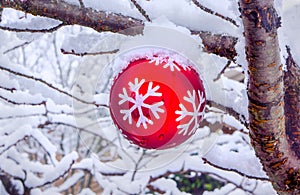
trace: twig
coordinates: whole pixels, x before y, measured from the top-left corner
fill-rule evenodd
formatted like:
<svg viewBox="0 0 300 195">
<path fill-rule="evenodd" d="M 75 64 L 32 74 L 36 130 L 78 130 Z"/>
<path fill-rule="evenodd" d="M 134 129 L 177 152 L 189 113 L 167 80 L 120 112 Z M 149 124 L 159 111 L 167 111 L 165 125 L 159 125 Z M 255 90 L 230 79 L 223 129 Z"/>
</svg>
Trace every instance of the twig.
<svg viewBox="0 0 300 195">
<path fill-rule="evenodd" d="M 31 41 L 29 42 L 25 42 L 19 45 L 15 46 L 14 47 L 3 52 L 3 54 L 6 54 L 21 47 L 25 46 L 31 43 Z"/>
<path fill-rule="evenodd" d="M 70 124 L 69 124 L 62 122 L 56 122 L 46 121 L 45 123 L 38 125 L 38 128 L 45 128 L 45 127 L 53 125 L 58 126 L 63 126 L 68 127 L 79 130 L 79 131 L 83 131 L 93 135 L 96 136 L 100 136 L 100 135 L 92 131 L 85 128 L 83 128 Z"/>
<path fill-rule="evenodd" d="M 246 117 L 243 115 L 239 113 L 232 108 L 228 107 L 225 106 L 210 100 L 207 100 L 206 104 L 211 107 L 214 107 L 218 109 L 222 110 L 227 113 L 233 117 L 237 120 L 248 129 L 249 127 L 248 121 Z"/>
<path fill-rule="evenodd" d="M 44 101 L 39 103 L 33 103 L 19 102 L 14 101 L 0 95 L 0 99 L 1 99 L 9 103 L 16 105 L 23 105 L 38 106 L 43 105 L 46 103 Z"/>
<path fill-rule="evenodd" d="M 224 74 L 226 69 L 230 66 L 231 62 L 232 61 L 227 61 L 227 63 L 222 70 L 217 76 L 215 79 L 212 80 L 215 82 L 220 79 L 223 74 Z"/>
<path fill-rule="evenodd" d="M 0 26 L 0 29 L 3 30 L 17 32 L 22 32 L 39 33 L 51 33 L 58 30 L 59 29 L 64 26 L 66 25 L 64 23 L 60 23 L 59 25 L 52 27 L 48 29 L 30 29 L 26 28 L 22 29 L 10 27 L 2 26 Z"/>
<path fill-rule="evenodd" d="M 223 19 L 233 24 L 234 26 L 239 27 L 239 26 L 236 21 L 231 18 L 224 16 L 206 7 L 202 5 L 196 0 L 192 0 L 192 1 L 197 7 L 206 12 L 210 14 L 214 15 Z"/>
<path fill-rule="evenodd" d="M 139 168 L 139 166 L 146 153 L 146 151 L 147 150 L 143 149 L 143 153 L 142 154 L 138 160 L 135 165 L 135 169 L 132 175 L 131 180 L 132 181 L 134 181 L 135 177 L 136 174 Z"/>
<path fill-rule="evenodd" d="M 12 93 L 17 90 L 15 89 L 17 88 L 12 87 L 14 88 L 3 87 L 5 86 L 0 86 L 0 90 L 1 89 L 8 91 Z"/>
<path fill-rule="evenodd" d="M 61 51 L 63 54 L 67 54 L 72 55 L 79 56 L 83 57 L 81 56 L 93 55 L 91 56 L 98 55 L 113 54 L 118 52 L 120 50 L 118 49 L 113 50 L 109 51 L 105 51 L 93 52 L 88 52 L 78 53 L 73 50 L 69 51 L 67 51 L 63 49 L 61 49 Z"/>
<path fill-rule="evenodd" d="M 3 9 L 1 5 L 1 1 L 0 4 L 0 23 L 2 20 L 2 15 Z"/>
<path fill-rule="evenodd" d="M 225 171 L 229 171 L 234 172 L 242 176 L 242 177 L 246 177 L 250 179 L 254 179 L 264 181 L 269 181 L 269 178 L 259 177 L 248 175 L 244 173 L 241 172 L 241 171 L 231 168 L 225 168 L 215 164 L 211 162 L 207 159 L 206 158 L 202 158 L 202 159 L 204 162 L 205 163 L 206 163 L 214 167 Z"/>
<path fill-rule="evenodd" d="M 84 4 L 82 0 L 78 0 L 81 8 L 85 8 Z"/>
<path fill-rule="evenodd" d="M 136 0 L 130 0 L 135 6 L 138 10 L 145 18 L 146 20 L 150 22 L 151 20 L 149 16 L 148 16 L 146 12 L 140 5 L 141 4 L 138 4 Z"/>
</svg>

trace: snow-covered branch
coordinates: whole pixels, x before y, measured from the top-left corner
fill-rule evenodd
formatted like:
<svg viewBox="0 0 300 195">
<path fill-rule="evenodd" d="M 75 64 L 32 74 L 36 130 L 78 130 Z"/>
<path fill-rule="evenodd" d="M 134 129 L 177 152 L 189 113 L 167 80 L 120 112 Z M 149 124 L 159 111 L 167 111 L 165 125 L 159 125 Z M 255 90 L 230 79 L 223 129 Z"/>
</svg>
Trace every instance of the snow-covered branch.
<svg viewBox="0 0 300 195">
<path fill-rule="evenodd" d="M 99 32 L 108 31 L 122 33 L 128 35 L 135 35 L 143 33 L 144 21 L 132 17 L 126 16 L 120 14 L 101 11 L 95 9 L 83 7 L 67 3 L 63 1 L 55 1 L 39 0 L 23 1 L 19 0 L 9 1 L 1 0 L 2 6 L 5 8 L 11 8 L 22 11 L 30 14 L 42 16 L 55 19 L 62 23 L 57 26 L 46 29 L 18 29 L 10 27 L 1 27 L 4 29 L 19 32 L 52 32 L 65 25 L 70 25 L 77 24 L 83 26 L 89 27 Z M 236 56 L 235 48 L 236 38 L 228 35 L 220 34 L 212 34 L 202 31 L 198 31 L 191 29 L 192 34 L 199 34 L 207 51 L 214 53 L 221 56 L 224 56 L 231 60 Z M 148 20 L 149 18 L 145 10 L 144 11 L 138 3 L 135 3 L 138 9 Z M 222 44 L 216 43 L 216 40 L 220 40 Z M 222 15 L 212 12 L 219 16 Z"/>
<path fill-rule="evenodd" d="M 97 103 L 93 102 L 89 102 L 85 100 L 79 98 L 59 88 L 54 86 L 54 85 L 43 80 L 44 79 L 37 78 L 31 75 L 24 74 L 20 72 L 18 72 L 14 70 L 1 66 L 0 65 L 0 70 L 5 71 L 14 75 L 22 77 L 28 79 L 33 80 L 47 86 L 48 87 L 58 92 L 74 99 L 75 100 L 85 104 L 91 105 L 95 105 L 97 107 L 102 107 L 100 106 L 107 107 L 107 105 L 98 105 Z M 19 104 L 21 103 L 12 102 L 8 99 L 4 97 L 1 98 L 5 100 L 7 99 L 7 101 L 12 103 Z M 44 103 L 45 102 L 42 102 L 38 104 L 40 105 Z M 21 104 L 23 104 L 22 102 Z M 35 103 L 34 105 L 36 105 Z"/>
</svg>

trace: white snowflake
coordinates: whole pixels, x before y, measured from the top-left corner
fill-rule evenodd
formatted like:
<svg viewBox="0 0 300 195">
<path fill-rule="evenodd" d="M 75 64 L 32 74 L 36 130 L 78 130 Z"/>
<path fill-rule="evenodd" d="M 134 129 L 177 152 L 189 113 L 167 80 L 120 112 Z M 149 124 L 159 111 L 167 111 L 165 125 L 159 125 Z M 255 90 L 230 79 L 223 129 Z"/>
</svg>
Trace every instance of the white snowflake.
<svg viewBox="0 0 300 195">
<path fill-rule="evenodd" d="M 150 110 L 156 119 L 159 119 L 160 117 L 158 113 L 164 113 L 164 110 L 160 107 L 165 103 L 162 101 L 152 104 L 148 104 L 144 102 L 148 97 L 153 96 L 159 97 L 163 94 L 156 91 L 161 87 L 158 85 L 153 88 L 153 82 L 149 82 L 147 92 L 143 95 L 139 93 L 139 90 L 141 86 L 145 83 L 145 79 L 142 79 L 140 82 L 138 78 L 135 78 L 134 83 L 130 82 L 129 81 L 129 85 L 130 91 L 135 93 L 135 98 L 128 96 L 127 90 L 123 87 L 123 94 L 118 94 L 121 99 L 119 102 L 119 106 L 126 102 L 131 102 L 133 105 L 127 110 L 120 110 L 120 114 L 124 114 L 123 119 L 124 121 L 128 119 L 129 124 L 132 124 L 132 113 L 136 109 L 138 110 L 139 116 L 136 126 L 138 127 L 142 124 L 145 129 L 147 129 L 147 123 L 153 125 L 153 121 L 144 115 L 143 110 L 142 108 L 146 108 Z"/>
<path fill-rule="evenodd" d="M 171 71 L 175 71 L 176 68 L 177 71 L 181 71 L 180 70 L 179 66 L 174 62 L 176 61 L 170 58 L 157 56 L 153 56 L 152 58 L 151 56 L 149 63 L 151 63 L 155 62 L 156 67 L 157 66 L 163 63 L 167 63 L 164 65 L 163 64 L 163 68 L 170 68 Z M 186 70 L 186 66 L 183 66 L 184 70 Z"/>
<path fill-rule="evenodd" d="M 188 123 L 178 125 L 177 128 L 180 129 L 179 134 L 187 135 L 187 132 L 189 136 L 190 135 L 194 133 L 198 127 L 198 119 L 199 117 L 203 118 L 204 113 L 204 109 L 201 113 L 200 110 L 201 106 L 204 104 L 205 100 L 204 94 L 203 92 L 201 93 L 199 89 L 197 92 L 199 97 L 199 103 L 200 104 L 196 105 L 196 92 L 194 89 L 192 93 L 189 90 L 187 91 L 188 97 L 184 96 L 184 100 L 189 103 L 192 104 L 193 110 L 194 111 L 188 111 L 183 104 L 180 103 L 179 106 L 181 110 L 180 111 L 178 110 L 175 111 L 176 114 L 180 115 L 176 120 L 177 122 L 185 118 L 186 117 L 190 117 L 190 119 Z"/>
<path fill-rule="evenodd" d="M 149 63 L 151 63 L 155 62 L 156 67 L 157 66 L 164 62 L 166 62 L 166 58 L 158 56 L 153 56 L 148 59 L 150 60 Z"/>
</svg>

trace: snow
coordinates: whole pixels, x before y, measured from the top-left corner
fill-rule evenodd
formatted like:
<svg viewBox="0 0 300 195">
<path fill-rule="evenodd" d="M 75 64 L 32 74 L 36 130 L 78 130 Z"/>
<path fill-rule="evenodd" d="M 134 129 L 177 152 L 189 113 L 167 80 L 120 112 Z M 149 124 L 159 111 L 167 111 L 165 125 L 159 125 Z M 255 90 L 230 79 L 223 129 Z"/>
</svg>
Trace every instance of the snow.
<svg viewBox="0 0 300 195">
<path fill-rule="evenodd" d="M 60 22 L 56 20 L 49 18 L 42 17 L 38 16 L 34 16 L 28 13 L 25 17 L 23 12 L 8 8 L 3 10 L 2 15 L 1 22 L 2 26 L 7 26 L 12 28 L 25 29 L 45 29 L 53 27 L 58 25 Z"/>
<path fill-rule="evenodd" d="M 96 193 L 95 193 L 90 189 L 88 188 L 86 188 L 82 190 L 81 191 L 78 195 L 96 195 Z"/>
<path fill-rule="evenodd" d="M 14 161 L 8 158 L 4 155 L 1 155 L 0 158 L 1 163 L 0 164 L 0 170 L 14 177 L 18 178 L 25 179 L 26 176 L 23 170 L 23 168 Z"/>
<path fill-rule="evenodd" d="M 281 51 L 285 52 L 285 47 L 286 45 L 290 46 L 293 56 L 297 64 L 300 66 L 300 55 L 299 46 L 300 42 L 298 37 L 300 32 L 300 28 L 299 21 L 297 20 L 300 16 L 300 1 L 298 0 L 294 0 L 292 1 L 283 1 L 282 16 L 282 27 L 279 29 L 281 41 Z"/>
<path fill-rule="evenodd" d="M 109 105 L 109 94 L 101 93 L 102 94 L 98 94 L 94 95 L 94 99 L 96 104 L 105 105 Z"/>
<path fill-rule="evenodd" d="M 2 135 L 0 138 L 0 140 L 3 140 L 0 147 L 0 154 L 2 153 L 20 141 L 26 137 L 31 135 L 32 130 L 33 131 L 31 126 L 29 125 L 25 125 L 17 129 L 17 131 L 15 131 L 8 135 Z"/>
<path fill-rule="evenodd" d="M 0 112 L 0 118 L 10 117 L 10 116 L 14 118 L 16 117 L 30 115 L 41 115 L 45 113 L 45 107 L 41 105 L 37 106 L 34 106 L 34 110 L 32 106 L 25 105 L 21 105 L 17 107 L 13 107 L 3 104 L 5 105 L 1 105 L 1 108 L 2 112 Z"/>
<path fill-rule="evenodd" d="M 262 171 L 262 166 L 258 158 L 256 158 L 254 151 L 248 142 L 245 142 L 245 136 L 240 132 L 236 131 L 231 135 L 223 135 L 219 137 L 216 144 L 205 156 L 209 161 L 215 164 L 220 165 L 225 168 L 238 170 L 243 173 L 247 175 L 264 178 L 268 178 L 263 170 Z M 215 155 L 217 154 L 223 154 L 221 155 Z"/>
<path fill-rule="evenodd" d="M 1 181 L 0 182 L 0 194 L 3 195 L 9 195 L 6 191 L 4 186 L 3 185 Z"/>
<path fill-rule="evenodd" d="M 164 49 L 163 47 L 153 46 L 144 47 L 140 47 L 134 48 L 135 44 L 139 44 L 137 43 L 144 40 L 143 39 L 139 40 L 139 39 L 135 40 L 131 39 L 129 42 L 125 42 L 122 46 L 123 46 L 122 50 L 126 51 L 125 52 L 120 54 L 117 58 L 114 59 L 111 66 L 114 77 L 116 77 L 121 71 L 127 67 L 129 63 L 135 60 L 145 58 L 156 62 L 157 58 L 152 57 L 158 55 L 162 57 L 158 60 L 163 60 L 168 57 L 170 62 L 172 58 L 172 64 L 174 61 L 180 64 L 184 64 L 183 68 L 188 68 L 186 67 L 190 66 L 194 67 L 197 71 L 197 67 L 194 64 L 179 53 L 175 51 Z M 168 68 L 169 66 L 172 71 L 172 65 L 171 66 L 169 62 L 164 68 Z M 133 47 L 134 49 L 129 49 L 129 47 Z M 174 65 L 173 68 L 175 68 Z M 142 43 L 145 44 L 147 43 Z"/>
<path fill-rule="evenodd" d="M 39 142 L 40 145 L 46 150 L 50 157 L 53 163 L 57 164 L 56 157 L 56 152 L 57 150 L 56 146 L 53 145 L 39 130 L 35 129 L 31 134 L 32 137 Z"/>
<path fill-rule="evenodd" d="M 72 164 L 78 159 L 78 155 L 76 152 L 72 152 L 65 156 L 55 167 L 44 170 L 44 173 L 42 178 L 39 178 L 32 173 L 31 172 L 27 172 L 27 178 L 25 182 L 26 186 L 33 188 L 34 188 L 45 185 L 46 183 L 50 183 L 63 176 L 68 172 L 71 167 Z"/>
<path fill-rule="evenodd" d="M 175 181 L 171 179 L 161 178 L 157 180 L 153 182 L 152 181 L 152 186 L 155 188 L 157 188 L 161 190 L 166 192 L 166 194 L 182 195 L 187 194 L 189 193 L 186 193 L 182 192 L 177 189 L 177 185 Z"/>
<path fill-rule="evenodd" d="M 67 190 L 78 182 L 81 178 L 85 176 L 86 175 L 82 172 L 77 172 L 75 173 L 70 177 L 62 184 L 59 187 L 55 188 L 51 188 L 46 191 L 52 192 L 56 192 L 55 191 L 59 192 L 63 192 L 63 191 Z"/>
</svg>

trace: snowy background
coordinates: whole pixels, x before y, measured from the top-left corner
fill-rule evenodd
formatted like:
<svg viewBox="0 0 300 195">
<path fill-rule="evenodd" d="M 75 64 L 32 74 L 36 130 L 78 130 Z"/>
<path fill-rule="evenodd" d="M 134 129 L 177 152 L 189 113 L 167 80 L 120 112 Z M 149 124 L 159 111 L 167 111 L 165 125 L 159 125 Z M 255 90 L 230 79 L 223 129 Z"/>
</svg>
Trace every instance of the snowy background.
<svg viewBox="0 0 300 195">
<path fill-rule="evenodd" d="M 88 28 L 77 26 L 65 26 L 52 33 L 15 32 L 0 30 L 0 175 L 2 181 L 10 182 L 20 195 L 30 188 L 32 194 L 132 194 L 189 194 L 180 190 L 175 178 L 177 174 L 187 175 L 191 178 L 202 175 L 207 175 L 222 183 L 221 187 L 207 191 L 203 194 L 276 194 L 253 151 L 250 142 L 247 129 L 244 124 L 228 114 L 223 110 L 207 106 L 205 117 L 206 124 L 200 127 L 187 146 L 170 149 L 165 151 L 145 150 L 131 144 L 120 135 L 113 124 L 107 107 L 111 77 L 121 70 L 119 66 L 110 63 L 122 52 L 139 45 L 155 44 L 173 49 L 188 57 L 195 62 L 204 79 L 208 95 L 208 99 L 231 109 L 247 118 L 247 104 L 246 85 L 247 75 L 242 75 L 246 65 L 244 50 L 243 30 L 237 0 L 225 0 L 221 2 L 198 0 L 201 4 L 220 14 L 236 21 L 237 26 L 215 15 L 202 11 L 192 1 L 186 0 L 145 0 L 137 1 L 153 21 L 146 23 L 144 34 L 133 37 L 106 32 L 100 33 Z M 282 17 L 282 27 L 279 32 L 281 48 L 289 45 L 296 61 L 300 64 L 300 52 L 297 48 L 300 28 L 298 24 L 300 0 L 276 1 L 277 10 Z M 220 78 L 216 79 L 227 63 L 227 59 L 203 52 L 201 38 L 191 34 L 191 30 L 202 31 L 228 35 L 239 38 L 236 47 L 238 55 Z M 31 15 L 9 9 L 3 9 L 1 26 L 22 29 L 48 29 L 58 25 L 59 21 Z M 130 0 L 83 0 L 84 5 L 93 9 L 122 14 L 143 20 L 145 19 Z M 99 55 L 80 56 L 64 54 L 60 51 L 76 51 L 74 53 L 112 51 Z M 0 194 L 7 194 L 6 190 L 0 181 Z M 241 75 L 244 79 L 238 80 L 233 78 L 232 74 Z M 68 3 L 79 5 L 78 0 L 67 0 Z M 286 56 L 285 49 L 282 49 L 282 61 Z M 154 32 L 162 33 L 159 37 Z M 176 41 L 181 41 L 179 47 Z"/>
</svg>

